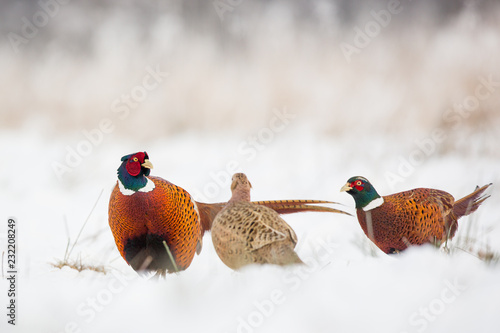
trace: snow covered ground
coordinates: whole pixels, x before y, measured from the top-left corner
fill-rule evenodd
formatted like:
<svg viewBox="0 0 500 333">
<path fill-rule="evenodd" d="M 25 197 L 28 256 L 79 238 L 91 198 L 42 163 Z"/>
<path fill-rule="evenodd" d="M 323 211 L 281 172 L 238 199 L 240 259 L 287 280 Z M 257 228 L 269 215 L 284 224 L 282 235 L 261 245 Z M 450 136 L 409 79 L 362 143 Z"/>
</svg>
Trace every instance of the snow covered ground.
<svg viewBox="0 0 500 333">
<path fill-rule="evenodd" d="M 454 249 L 451 255 L 430 247 L 414 248 L 399 256 L 387 256 L 370 245 L 354 217 L 333 214 L 303 213 L 285 217 L 299 236 L 298 254 L 309 266 L 300 268 L 250 267 L 237 274 L 224 266 L 215 253 L 209 235 L 205 235 L 203 251 L 186 271 L 159 281 L 140 278 L 124 263 L 115 247 L 107 222 L 107 203 L 121 155 L 138 150 L 147 150 L 155 167 L 153 174 L 166 178 L 192 192 L 198 200 L 223 201 L 229 197 L 229 185 L 225 175 L 227 162 L 237 161 L 238 169 L 247 173 L 254 186 L 253 199 L 313 198 L 334 200 L 345 205 L 344 209 L 354 213 L 352 197 L 338 191 L 350 176 L 360 174 L 369 178 L 382 194 L 394 192 L 383 176 L 385 170 L 395 170 L 394 161 L 363 150 L 354 143 L 300 135 L 304 128 L 292 126 L 278 135 L 249 161 L 236 150 L 248 137 L 226 136 L 206 138 L 192 134 L 141 144 L 129 142 L 103 144 L 104 148 L 92 154 L 60 182 L 51 168 L 51 152 L 57 151 L 60 142 L 47 142 L 31 130 L 18 133 L 3 133 L 0 139 L 7 166 L 1 177 L 3 234 L 8 216 L 14 216 L 18 224 L 18 315 L 15 329 L 2 322 L 9 332 L 90 332 L 167 330 L 217 332 L 328 332 L 332 331 L 349 332 L 378 331 L 395 332 L 497 332 L 500 327 L 500 286 L 498 282 L 500 265 L 484 263 L 460 243 L 460 238 L 467 236 L 468 227 L 477 247 L 500 251 L 500 236 L 498 199 L 500 195 L 497 185 L 491 191 L 492 197 L 472 216 L 461 219 L 458 235 L 451 245 Z M 499 181 L 498 160 L 484 156 L 473 161 L 454 156 L 435 158 L 415 168 L 414 174 L 394 186 L 396 191 L 422 186 L 445 189 L 458 198 L 469 193 L 476 185 Z M 74 242 L 101 191 L 101 196 L 70 256 L 70 260 L 80 260 L 85 265 L 105 267 L 106 274 L 87 270 L 80 272 L 70 268 L 56 269 L 51 264 L 63 259 L 68 240 Z M 382 156 L 398 149 L 401 143 L 379 140 Z M 2 298 L 6 299 L 7 280 L 1 279 Z M 214 189 L 217 182 L 221 184 L 218 194 Z"/>
<path fill-rule="evenodd" d="M 377 22 L 371 11 L 389 10 L 387 1 L 367 1 L 358 9 L 349 1 L 321 1 L 306 6 L 300 1 L 244 1 L 220 18 L 210 1 L 200 11 L 193 0 L 130 2 L 106 0 L 102 6 L 71 1 L 14 52 L 11 43 L 0 44 L 0 154 L 0 251 L 5 251 L 0 282 L 0 332 L 142 332 L 146 331 L 215 332 L 500 332 L 500 265 L 496 259 L 489 263 L 477 257 L 492 252 L 497 260 L 500 253 L 500 123 L 499 8 L 493 4 L 481 10 L 482 2 L 467 2 L 460 11 L 445 1 L 406 2 L 386 26 L 348 60 L 339 45 L 360 42 L 357 31 Z M 201 253 L 186 271 L 159 281 L 140 277 L 120 257 L 107 223 L 107 205 L 122 155 L 147 150 L 154 167 L 152 173 L 183 187 L 199 201 L 218 202 L 229 199 L 229 178 L 236 171 L 245 171 L 253 185 L 252 199 L 323 199 L 339 202 L 345 210 L 354 213 L 354 199 L 339 190 L 352 175 L 366 176 L 382 195 L 419 187 L 440 188 L 459 198 L 492 181 L 491 196 L 473 215 L 461 219 L 449 253 L 427 246 L 413 248 L 397 256 L 386 256 L 368 241 L 354 217 L 336 214 L 305 213 L 284 216 L 300 238 L 296 250 L 307 266 L 286 268 L 259 265 L 234 273 L 218 259 L 207 233 Z M 43 19 L 39 2 L 17 1 L 16 5 L 0 4 L 0 32 L 22 34 L 22 17 Z M 13 217 L 17 225 L 16 327 L 7 324 L 10 281 L 7 264 L 8 220 Z M 69 263 L 105 270 L 103 272 L 53 267 L 66 256 Z"/>
</svg>

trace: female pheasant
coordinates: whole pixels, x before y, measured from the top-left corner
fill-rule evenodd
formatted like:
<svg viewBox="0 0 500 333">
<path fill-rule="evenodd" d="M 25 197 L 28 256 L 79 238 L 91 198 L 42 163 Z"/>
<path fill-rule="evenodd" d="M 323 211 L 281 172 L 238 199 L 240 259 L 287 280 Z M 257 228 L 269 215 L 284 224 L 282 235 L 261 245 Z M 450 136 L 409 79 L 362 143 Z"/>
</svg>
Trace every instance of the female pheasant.
<svg viewBox="0 0 500 333">
<path fill-rule="evenodd" d="M 115 240 L 118 250 L 127 263 L 136 271 L 155 271 L 161 275 L 183 270 L 190 266 L 195 253 L 200 253 L 202 246 L 202 237 L 205 231 L 210 230 L 214 218 L 227 203 L 218 203 L 208 204 L 194 201 L 187 191 L 161 178 L 150 176 L 150 171 L 153 167 L 146 152 L 140 152 L 121 157 L 122 162 L 118 170 L 118 180 L 111 194 L 109 205 L 109 224 Z M 283 214 L 309 211 L 330 212 L 348 214 L 340 210 L 316 205 L 334 202 L 315 200 L 271 200 L 256 202 Z"/>
<path fill-rule="evenodd" d="M 341 190 L 350 194 L 355 199 L 358 220 L 364 232 L 383 252 L 388 253 L 400 252 L 412 245 L 419 245 L 430 242 L 440 244 L 454 236 L 458 226 L 457 221 L 460 217 L 465 216 L 475 211 L 488 196 L 480 196 L 491 184 L 478 188 L 474 192 L 455 202 L 453 195 L 440 190 L 424 188 L 419 188 L 386 196 L 380 196 L 370 182 L 365 177 L 351 177 Z"/>
<path fill-rule="evenodd" d="M 225 208 L 219 212 L 214 221 L 212 229 L 212 238 L 216 252 L 222 261 L 229 267 L 235 270 L 250 264 L 273 264 L 282 265 L 303 263 L 294 251 L 297 240 L 296 234 L 290 226 L 279 216 L 277 212 L 267 207 L 250 202 L 250 191 L 251 185 L 244 173 L 238 173 L 233 175 L 231 188 L 232 196 Z"/>
</svg>

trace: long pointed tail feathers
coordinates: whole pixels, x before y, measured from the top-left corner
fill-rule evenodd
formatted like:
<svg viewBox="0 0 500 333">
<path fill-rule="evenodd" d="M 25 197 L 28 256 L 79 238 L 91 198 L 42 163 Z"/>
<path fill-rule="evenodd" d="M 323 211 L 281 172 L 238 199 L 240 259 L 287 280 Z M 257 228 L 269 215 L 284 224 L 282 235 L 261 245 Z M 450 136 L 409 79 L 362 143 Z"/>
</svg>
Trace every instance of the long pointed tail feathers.
<svg viewBox="0 0 500 333">
<path fill-rule="evenodd" d="M 453 213 L 457 219 L 463 216 L 468 215 L 476 210 L 486 199 L 490 197 L 490 195 L 482 195 L 488 187 L 492 185 L 491 183 L 479 188 L 477 186 L 475 191 L 463 198 L 455 202 L 453 208 Z"/>
<path fill-rule="evenodd" d="M 269 200 L 267 201 L 253 201 L 254 204 L 261 205 L 265 206 L 274 210 L 280 214 L 286 214 L 304 212 L 325 212 L 338 213 L 343 214 L 352 215 L 348 213 L 341 210 L 328 207 L 320 205 L 318 204 L 339 204 L 336 202 L 320 200 Z"/>
<path fill-rule="evenodd" d="M 287 214 L 303 212 L 325 212 L 336 213 L 352 215 L 344 211 L 320 205 L 321 204 L 339 204 L 335 202 L 319 200 L 268 200 L 266 201 L 251 201 L 255 204 L 265 206 L 274 210 L 280 214 Z M 209 203 L 196 202 L 200 215 L 200 222 L 202 227 L 203 233 L 211 229 L 212 223 L 218 213 L 224 208 L 227 203 L 219 203 L 207 204 Z"/>
<path fill-rule="evenodd" d="M 307 204 L 281 204 L 283 205 L 275 204 L 268 204 L 260 204 L 274 210 L 278 213 L 282 215 L 286 214 L 290 214 L 304 212 L 324 212 L 337 213 L 344 214 L 352 216 L 352 215 L 348 213 L 338 209 L 322 206 L 313 205 Z"/>
<path fill-rule="evenodd" d="M 207 204 L 209 203 L 196 202 L 200 216 L 200 221 L 202 229 L 202 234 L 211 229 L 212 223 L 218 213 L 224 208 L 227 203 L 217 203 Z"/>
</svg>

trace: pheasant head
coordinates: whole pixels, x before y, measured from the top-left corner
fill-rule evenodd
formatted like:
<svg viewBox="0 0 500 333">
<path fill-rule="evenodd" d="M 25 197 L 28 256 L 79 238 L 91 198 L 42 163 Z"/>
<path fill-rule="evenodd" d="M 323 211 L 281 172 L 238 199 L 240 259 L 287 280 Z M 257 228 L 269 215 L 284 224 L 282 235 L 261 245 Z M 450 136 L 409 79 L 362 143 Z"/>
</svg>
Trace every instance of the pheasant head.
<svg viewBox="0 0 500 333">
<path fill-rule="evenodd" d="M 243 201 L 250 202 L 250 190 L 252 186 L 246 175 L 243 173 L 235 173 L 232 178 L 232 182 L 231 186 L 232 196 L 229 202 L 236 202 Z"/>
<path fill-rule="evenodd" d="M 137 152 L 137 153 L 124 156 L 121 159 L 122 163 L 118 169 L 117 168 L 120 187 L 130 191 L 135 192 L 140 190 L 144 188 L 148 183 L 148 179 L 145 177 L 150 175 L 150 171 L 153 167 L 152 163 L 149 160 L 148 154 L 145 152 Z"/>
<path fill-rule="evenodd" d="M 366 209 L 371 206 L 378 201 L 382 201 L 383 200 L 369 181 L 363 177 L 357 176 L 355 177 L 351 177 L 347 182 L 341 189 L 340 191 L 343 192 L 345 191 L 353 197 L 355 201 L 357 209 Z M 372 205 L 369 204 L 372 203 Z"/>
</svg>

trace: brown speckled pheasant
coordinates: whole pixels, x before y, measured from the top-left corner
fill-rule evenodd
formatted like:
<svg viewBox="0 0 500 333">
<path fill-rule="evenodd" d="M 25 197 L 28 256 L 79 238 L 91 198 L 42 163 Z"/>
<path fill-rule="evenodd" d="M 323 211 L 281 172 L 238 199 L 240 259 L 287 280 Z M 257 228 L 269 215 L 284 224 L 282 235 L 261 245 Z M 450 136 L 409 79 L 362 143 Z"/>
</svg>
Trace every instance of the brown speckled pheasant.
<svg viewBox="0 0 500 333">
<path fill-rule="evenodd" d="M 457 221 L 460 217 L 465 216 L 475 211 L 488 196 L 480 196 L 491 184 L 478 188 L 474 192 L 456 202 L 452 195 L 440 190 L 424 188 L 419 188 L 386 196 L 380 196 L 369 181 L 362 177 L 351 177 L 341 190 L 350 194 L 355 199 L 358 220 L 365 234 L 385 253 L 399 252 L 412 245 L 419 245 L 427 243 L 441 244 L 454 236 L 458 226 Z"/>
<path fill-rule="evenodd" d="M 195 253 L 199 253 L 202 247 L 202 237 L 205 231 L 210 230 L 213 220 L 217 214 L 227 203 L 219 203 L 209 204 L 194 201 L 187 191 L 161 178 L 149 176 L 152 165 L 146 152 L 139 152 L 122 157 L 122 162 L 118 170 L 118 181 L 111 194 L 109 205 L 109 224 L 115 240 L 118 250 L 127 263 L 136 271 L 152 271 L 162 275 L 173 272 L 184 270 L 191 264 Z M 314 211 L 346 213 L 330 207 L 317 206 L 316 204 L 333 203 L 328 201 L 310 200 L 273 200 L 257 202 L 283 214 L 307 211 Z"/>
<path fill-rule="evenodd" d="M 235 270 L 250 264 L 275 264 L 279 265 L 298 264 L 303 263 L 294 251 L 297 240 L 296 234 L 290 226 L 281 218 L 277 212 L 267 207 L 250 202 L 250 193 L 251 185 L 244 173 L 235 173 L 232 178 L 232 196 L 225 208 L 219 212 L 213 223 L 212 230 L 212 238 L 216 252 L 222 261 L 229 267 Z"/>
</svg>

